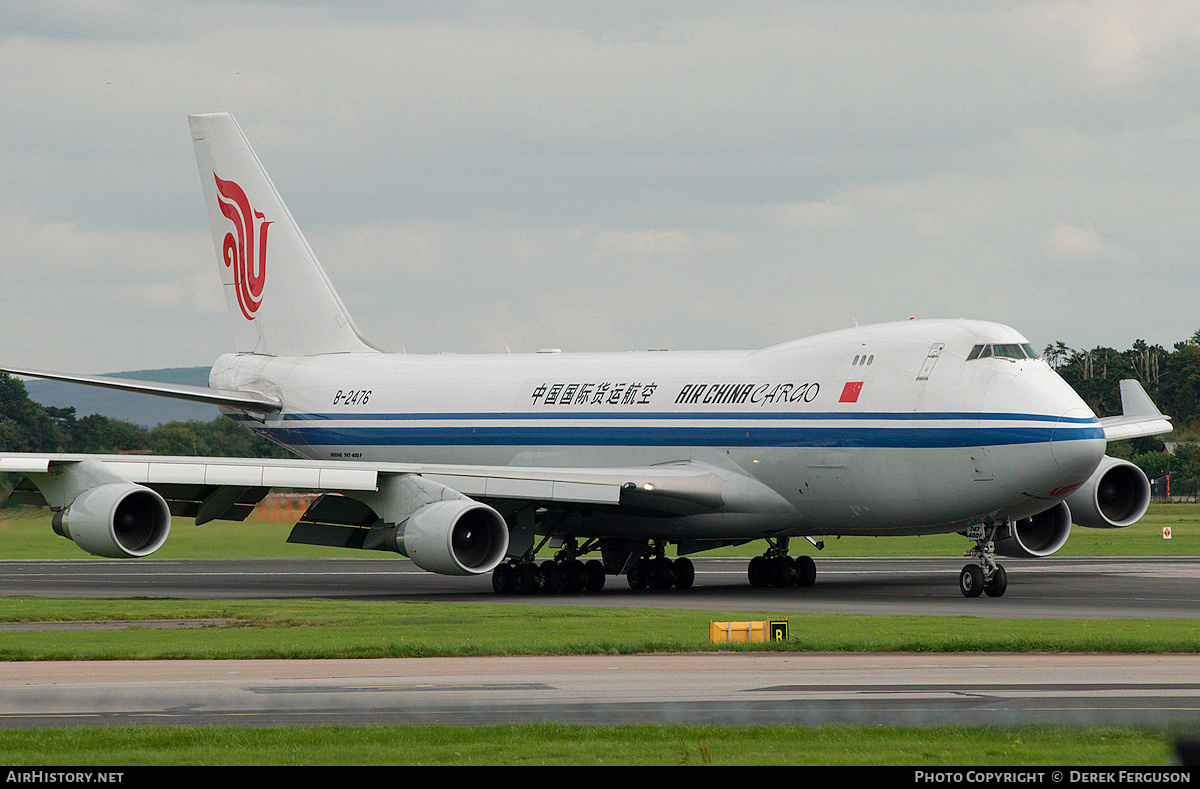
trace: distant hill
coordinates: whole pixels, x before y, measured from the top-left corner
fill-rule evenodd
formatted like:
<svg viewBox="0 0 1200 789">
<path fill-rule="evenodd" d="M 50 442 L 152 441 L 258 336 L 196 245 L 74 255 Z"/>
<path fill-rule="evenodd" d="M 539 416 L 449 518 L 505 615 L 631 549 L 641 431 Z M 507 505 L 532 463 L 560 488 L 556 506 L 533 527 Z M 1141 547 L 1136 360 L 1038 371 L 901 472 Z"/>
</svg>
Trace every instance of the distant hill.
<svg viewBox="0 0 1200 789">
<path fill-rule="evenodd" d="M 30 399 L 44 406 L 63 408 L 75 407 L 77 418 L 95 414 L 151 428 L 170 421 L 194 421 L 209 422 L 221 415 L 215 406 L 167 398 L 134 394 L 76 384 L 30 379 L 24 382 Z M 114 377 L 202 386 L 208 386 L 209 367 L 196 367 L 132 371 L 105 374 Z"/>
</svg>

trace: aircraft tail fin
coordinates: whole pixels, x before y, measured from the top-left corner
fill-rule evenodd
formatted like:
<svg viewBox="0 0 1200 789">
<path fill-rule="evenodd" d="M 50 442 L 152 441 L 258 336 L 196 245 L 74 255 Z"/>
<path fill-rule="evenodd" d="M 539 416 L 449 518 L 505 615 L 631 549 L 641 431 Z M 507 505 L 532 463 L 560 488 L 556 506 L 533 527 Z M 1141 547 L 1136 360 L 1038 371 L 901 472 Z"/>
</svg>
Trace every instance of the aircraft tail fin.
<svg viewBox="0 0 1200 789">
<path fill-rule="evenodd" d="M 374 351 L 361 337 L 345 307 L 234 118 L 226 113 L 188 116 L 221 276 L 238 351 L 275 356 L 291 356 Z"/>
</svg>

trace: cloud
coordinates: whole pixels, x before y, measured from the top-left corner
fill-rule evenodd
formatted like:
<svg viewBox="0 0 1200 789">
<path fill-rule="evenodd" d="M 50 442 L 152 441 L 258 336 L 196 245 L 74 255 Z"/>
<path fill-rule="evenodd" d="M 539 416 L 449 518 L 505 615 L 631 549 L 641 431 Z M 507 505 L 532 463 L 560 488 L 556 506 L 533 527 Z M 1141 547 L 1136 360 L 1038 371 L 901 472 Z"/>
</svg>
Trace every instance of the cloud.
<svg viewBox="0 0 1200 789">
<path fill-rule="evenodd" d="M 1051 231 L 1049 241 L 1050 249 L 1056 256 L 1079 260 L 1096 260 L 1107 256 L 1109 251 L 1107 246 L 1097 233 L 1094 227 L 1079 227 L 1059 222 Z"/>
<path fill-rule="evenodd" d="M 185 114 L 226 110 L 235 113 L 359 324 L 385 347 L 459 351 L 534 348 L 754 347 L 852 323 L 926 314 L 989 318 L 1074 345 L 1125 345 L 1137 337 L 1166 345 L 1195 331 L 1194 307 L 1179 295 L 1200 288 L 1195 250 L 1200 231 L 1192 174 L 1199 166 L 1200 10 L 1186 2 L 1085 2 L 946 4 L 643 3 L 613 6 L 582 3 L 350 3 L 116 0 L 44 3 L 0 9 L 0 66 L 5 72 L 5 124 L 0 133 L 0 262 L 11 280 L 4 328 L 25 338 L 9 361 L 33 366 L 53 357 L 76 369 L 128 369 L 221 352 L 226 334 Z M 1063 293 L 1098 309 L 1064 312 Z"/>
</svg>

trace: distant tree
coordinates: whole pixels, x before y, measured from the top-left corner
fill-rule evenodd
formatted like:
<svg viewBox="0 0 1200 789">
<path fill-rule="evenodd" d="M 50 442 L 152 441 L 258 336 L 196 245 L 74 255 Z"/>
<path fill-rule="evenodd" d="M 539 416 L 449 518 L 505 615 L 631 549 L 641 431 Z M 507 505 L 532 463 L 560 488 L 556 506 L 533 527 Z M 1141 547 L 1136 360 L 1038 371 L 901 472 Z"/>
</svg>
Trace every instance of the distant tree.
<svg viewBox="0 0 1200 789">
<path fill-rule="evenodd" d="M 284 458 L 295 457 L 294 453 L 260 436 L 239 423 L 225 417 L 221 417 L 206 423 L 191 423 L 203 438 L 213 455 L 233 457 L 263 457 Z"/>
<path fill-rule="evenodd" d="M 1174 417 L 1176 427 L 1188 428 L 1193 432 L 1200 432 L 1200 425 L 1197 420 L 1200 415 L 1200 345 L 1194 341 L 1176 344 L 1175 350 L 1164 358 L 1162 365 L 1162 377 L 1156 390 L 1152 395 L 1162 411 Z"/>
<path fill-rule="evenodd" d="M 1070 361 L 1073 353 L 1073 351 L 1060 341 L 1055 343 L 1047 345 L 1044 350 L 1042 356 L 1052 368 L 1058 370 Z"/>
<path fill-rule="evenodd" d="M 152 453 L 160 455 L 202 455 L 206 456 L 211 454 L 206 443 L 197 435 L 197 431 L 190 426 L 194 423 L 170 422 L 153 428 L 148 432 L 149 447 Z"/>
<path fill-rule="evenodd" d="M 33 452 L 48 452 L 63 451 L 63 435 L 57 423 L 44 407 L 30 400 L 24 385 L 21 381 L 0 372 L 0 451 Z"/>
<path fill-rule="evenodd" d="M 1168 353 L 1160 346 L 1151 346 L 1141 339 L 1137 339 L 1132 349 L 1125 354 L 1138 380 L 1142 382 L 1149 389 L 1156 389 L 1160 375 L 1160 360 Z"/>
<path fill-rule="evenodd" d="M 210 422 L 189 421 L 165 423 L 149 431 L 147 445 L 155 454 L 236 457 L 296 457 L 293 453 L 259 436 L 240 424 L 223 416 Z"/>
<path fill-rule="evenodd" d="M 148 448 L 148 431 L 143 427 L 97 414 L 92 414 L 75 421 L 70 433 L 70 451 L 89 454 L 106 454 L 141 451 Z"/>
<path fill-rule="evenodd" d="M 1097 347 L 1090 350 L 1071 350 L 1059 343 L 1054 346 L 1054 355 L 1059 362 L 1055 369 L 1075 390 L 1096 413 L 1102 416 L 1120 413 L 1119 379 L 1136 377 L 1129 356 L 1107 347 Z"/>
<path fill-rule="evenodd" d="M 108 454 L 149 451 L 156 454 L 245 457 L 295 457 L 289 451 L 259 436 L 240 424 L 222 416 L 210 422 L 172 422 L 150 429 L 97 414 L 78 418 L 74 407 L 44 407 L 29 399 L 24 384 L 19 380 L 0 372 L 0 451 L 19 452 L 71 452 L 85 454 Z"/>
</svg>

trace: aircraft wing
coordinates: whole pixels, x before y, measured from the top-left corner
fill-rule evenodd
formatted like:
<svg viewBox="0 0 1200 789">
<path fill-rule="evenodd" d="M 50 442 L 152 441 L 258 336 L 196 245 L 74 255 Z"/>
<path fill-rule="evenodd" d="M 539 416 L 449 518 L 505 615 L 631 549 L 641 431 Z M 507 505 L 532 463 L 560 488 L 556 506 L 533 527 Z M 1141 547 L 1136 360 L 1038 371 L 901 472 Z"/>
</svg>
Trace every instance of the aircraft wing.
<svg viewBox="0 0 1200 789">
<path fill-rule="evenodd" d="M 1107 440 L 1111 441 L 1169 433 L 1173 428 L 1169 417 L 1161 413 L 1138 381 L 1126 378 L 1120 382 L 1123 415 L 1099 419 Z"/>
<path fill-rule="evenodd" d="M 119 481 L 145 486 L 160 493 L 170 506 L 173 515 L 196 517 L 198 523 L 219 519 L 243 520 L 271 488 L 359 491 L 377 489 L 377 471 L 343 464 L 322 464 L 306 461 L 157 456 L 12 453 L 0 453 L 0 472 L 25 474 L 28 481 L 14 488 L 12 500 L 18 503 L 39 504 L 57 509 L 71 505 L 79 488 L 96 479 L 102 484 Z M 70 480 L 74 471 L 85 468 L 93 470 L 91 476 Z"/>
<path fill-rule="evenodd" d="M 746 475 L 692 461 L 640 467 L 591 469 L 224 458 L 28 453 L 0 453 L 0 471 L 26 476 L 11 494 L 13 502 L 45 506 L 54 510 L 53 529 L 93 555 L 132 559 L 152 554 L 167 540 L 172 516 L 194 518 L 198 525 L 215 519 L 243 521 L 272 488 L 320 492 L 292 529 L 288 542 L 401 552 L 426 570 L 458 575 L 491 571 L 512 548 L 518 556 L 533 545 L 533 510 L 612 509 L 642 517 L 746 512 L 771 513 L 790 523 L 796 512 L 781 496 Z"/>
<path fill-rule="evenodd" d="M 342 494 L 319 508 L 329 523 L 365 526 L 363 509 L 350 501 L 366 502 L 380 511 L 371 521 L 382 519 L 397 523 L 432 499 L 468 498 L 512 509 L 512 505 L 529 504 L 546 507 L 599 506 L 632 508 L 645 513 L 675 515 L 751 507 L 786 512 L 791 506 L 763 485 L 737 473 L 693 461 L 641 467 L 589 469 L 392 463 L 331 462 L 299 460 L 31 453 L 0 453 L 0 472 L 19 473 L 28 477 L 12 492 L 14 502 L 49 506 L 57 511 L 68 507 L 86 490 L 113 483 L 150 488 L 165 500 L 172 515 L 195 518 L 198 524 L 216 519 L 243 520 L 271 489 L 293 489 Z"/>
</svg>

